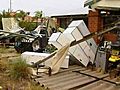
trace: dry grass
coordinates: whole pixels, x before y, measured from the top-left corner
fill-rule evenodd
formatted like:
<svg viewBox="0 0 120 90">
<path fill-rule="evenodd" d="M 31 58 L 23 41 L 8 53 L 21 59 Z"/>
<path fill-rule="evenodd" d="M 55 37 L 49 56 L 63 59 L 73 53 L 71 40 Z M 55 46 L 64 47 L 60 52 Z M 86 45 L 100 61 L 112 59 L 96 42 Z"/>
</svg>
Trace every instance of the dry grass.
<svg viewBox="0 0 120 90">
<path fill-rule="evenodd" d="M 7 61 L 0 60 L 0 72 L 5 72 L 7 69 L 9 65 Z"/>
<path fill-rule="evenodd" d="M 15 48 L 8 48 L 2 47 L 4 48 L 0 48 L 0 53 L 6 53 L 17 52 L 13 49 Z"/>
<path fill-rule="evenodd" d="M 0 75 L 0 81 L 1 79 L 0 84 L 1 87 L 2 85 L 2 90 L 46 90 L 43 88 L 39 86 L 41 85 L 37 85 L 33 82 L 28 80 L 22 79 L 24 80 L 14 80 L 6 75 L 2 76 L 4 75 Z"/>
<path fill-rule="evenodd" d="M 43 88 L 39 86 L 41 85 L 36 85 L 29 77 L 29 72 L 27 64 L 23 60 L 19 59 L 15 59 L 11 60 L 10 62 L 9 58 L 11 58 L 12 59 L 11 54 L 17 55 L 15 50 L 14 49 L 6 48 L 0 48 L 0 88 L 3 88 L 1 89 L 0 90 L 46 90 Z"/>
<path fill-rule="evenodd" d="M 21 59 L 21 58 L 18 59 L 13 61 L 10 65 L 10 72 L 9 72 L 11 77 L 15 79 L 21 79 L 19 78 L 24 79 L 29 79 L 29 77 L 31 73 L 30 74 L 28 66 L 26 62 L 26 61 Z"/>
</svg>

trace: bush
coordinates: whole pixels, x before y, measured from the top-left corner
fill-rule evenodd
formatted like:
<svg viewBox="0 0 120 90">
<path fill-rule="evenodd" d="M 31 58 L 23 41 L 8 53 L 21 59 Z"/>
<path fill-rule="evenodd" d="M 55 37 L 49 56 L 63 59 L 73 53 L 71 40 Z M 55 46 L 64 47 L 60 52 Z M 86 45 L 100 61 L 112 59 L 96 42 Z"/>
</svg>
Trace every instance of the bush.
<svg viewBox="0 0 120 90">
<path fill-rule="evenodd" d="M 33 22 L 20 21 L 19 24 L 20 27 L 25 28 L 25 30 L 29 31 L 33 31 L 37 26 L 37 23 Z"/>
<path fill-rule="evenodd" d="M 20 58 L 18 59 L 13 61 L 10 65 L 10 76 L 15 79 L 29 79 L 30 71 L 28 66 L 25 60 L 23 60 Z"/>
</svg>

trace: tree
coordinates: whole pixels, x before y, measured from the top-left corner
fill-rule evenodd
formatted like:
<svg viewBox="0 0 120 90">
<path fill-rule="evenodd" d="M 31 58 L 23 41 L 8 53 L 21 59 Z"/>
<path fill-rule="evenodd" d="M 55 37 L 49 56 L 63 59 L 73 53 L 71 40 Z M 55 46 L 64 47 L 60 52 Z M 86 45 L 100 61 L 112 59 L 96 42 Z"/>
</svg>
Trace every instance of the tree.
<svg viewBox="0 0 120 90">
<path fill-rule="evenodd" d="M 19 20 L 19 25 L 20 27 L 25 28 L 25 30 L 29 31 L 33 31 L 37 26 L 37 23 L 33 22 L 20 21 Z"/>
<path fill-rule="evenodd" d="M 44 12 L 40 11 L 35 11 L 35 20 L 36 18 L 38 23 L 39 21 L 37 20 L 40 18 L 42 18 L 42 13 Z M 40 23 L 37 24 L 39 25 Z M 42 21 L 41 20 L 41 22 L 42 22 Z"/>
<path fill-rule="evenodd" d="M 17 10 L 16 13 L 15 17 L 18 19 L 20 19 L 24 20 L 24 17 L 28 15 L 28 12 L 24 12 L 23 10 Z"/>
<path fill-rule="evenodd" d="M 7 18 L 11 17 L 10 14 L 9 10 L 7 13 L 5 10 L 3 10 L 1 15 L 2 15 L 3 18 Z"/>
<path fill-rule="evenodd" d="M 41 11 L 35 11 L 35 16 L 38 20 L 38 18 L 42 18 L 42 16 L 43 12 Z"/>
</svg>

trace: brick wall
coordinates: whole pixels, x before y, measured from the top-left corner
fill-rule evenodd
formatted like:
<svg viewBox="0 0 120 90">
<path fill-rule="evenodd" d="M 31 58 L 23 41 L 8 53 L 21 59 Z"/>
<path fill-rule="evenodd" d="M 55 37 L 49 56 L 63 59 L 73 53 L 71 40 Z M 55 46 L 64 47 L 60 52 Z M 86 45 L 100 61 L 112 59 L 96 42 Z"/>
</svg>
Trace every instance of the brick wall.
<svg viewBox="0 0 120 90">
<path fill-rule="evenodd" d="M 113 43 L 117 41 L 117 35 L 113 33 L 107 32 L 109 33 L 104 34 L 105 40 L 107 41 L 111 41 Z"/>
<path fill-rule="evenodd" d="M 98 10 L 94 11 L 94 12 L 90 10 L 89 9 L 88 20 L 88 27 L 91 33 L 92 32 L 93 32 L 101 30 L 103 25 L 103 20 L 101 16 L 100 15 L 100 11 Z M 98 37 L 94 37 L 94 39 L 98 45 L 99 42 L 99 38 Z"/>
</svg>

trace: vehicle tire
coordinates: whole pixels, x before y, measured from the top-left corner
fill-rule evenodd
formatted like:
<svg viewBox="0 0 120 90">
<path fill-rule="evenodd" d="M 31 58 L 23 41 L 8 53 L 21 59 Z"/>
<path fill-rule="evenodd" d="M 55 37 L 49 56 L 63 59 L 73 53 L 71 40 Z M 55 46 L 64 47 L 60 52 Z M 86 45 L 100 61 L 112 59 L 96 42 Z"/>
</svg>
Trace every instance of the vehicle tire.
<svg viewBox="0 0 120 90">
<path fill-rule="evenodd" d="M 22 42 L 20 41 L 15 41 L 14 47 L 15 49 L 18 53 L 22 53 L 23 49 L 22 51 Z"/>
<path fill-rule="evenodd" d="M 37 39 L 33 41 L 32 44 L 33 51 L 39 51 L 41 49 L 40 44 L 40 43 L 39 39 Z"/>
</svg>

